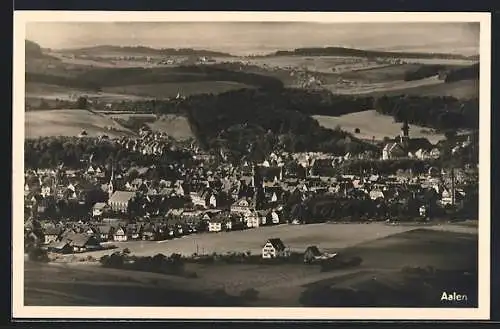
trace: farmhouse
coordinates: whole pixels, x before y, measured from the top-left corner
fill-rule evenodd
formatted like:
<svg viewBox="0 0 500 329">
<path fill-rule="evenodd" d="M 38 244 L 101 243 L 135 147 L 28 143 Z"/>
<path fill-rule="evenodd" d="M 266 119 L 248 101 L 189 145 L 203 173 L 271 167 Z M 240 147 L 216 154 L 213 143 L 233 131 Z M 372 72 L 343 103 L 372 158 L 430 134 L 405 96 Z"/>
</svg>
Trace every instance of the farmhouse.
<svg viewBox="0 0 500 329">
<path fill-rule="evenodd" d="M 222 219 L 217 216 L 215 218 L 211 219 L 208 223 L 208 231 L 211 232 L 218 232 L 222 231 Z"/>
<path fill-rule="evenodd" d="M 128 235 L 127 237 L 126 230 L 124 227 L 120 227 L 118 228 L 117 228 L 113 235 L 113 240 L 116 241 L 127 241 Z"/>
<path fill-rule="evenodd" d="M 134 192 L 124 191 L 117 191 L 112 194 L 112 195 L 108 201 L 109 206 L 110 206 L 113 211 L 122 212 L 127 212 L 131 201 L 134 198 L 135 194 Z"/>
<path fill-rule="evenodd" d="M 248 213 L 250 210 L 250 206 L 249 202 L 245 199 L 240 199 L 232 205 L 231 206 L 231 212 L 236 213 Z"/>
<path fill-rule="evenodd" d="M 49 244 L 58 240 L 62 232 L 61 228 L 55 227 L 50 227 L 46 229 L 44 233 L 44 242 L 45 244 Z"/>
<path fill-rule="evenodd" d="M 97 234 L 101 241 L 106 241 L 111 240 L 113 239 L 114 227 L 110 225 L 103 225 L 98 227 L 98 234 Z"/>
<path fill-rule="evenodd" d="M 95 250 L 100 248 L 100 244 L 95 236 L 90 236 L 83 234 L 77 234 L 68 238 L 69 244 L 72 248 L 74 253 L 75 252 L 82 252 L 90 250 Z"/>
<path fill-rule="evenodd" d="M 258 214 L 254 213 L 256 212 L 251 212 L 251 213 L 245 216 L 246 224 L 248 228 L 260 227 L 260 220 Z"/>
<path fill-rule="evenodd" d="M 282 257 L 286 257 L 288 253 L 284 244 L 281 239 L 277 238 L 270 238 L 272 239 L 268 239 L 267 243 L 263 246 L 262 251 L 262 258 L 266 259 Z"/>
</svg>

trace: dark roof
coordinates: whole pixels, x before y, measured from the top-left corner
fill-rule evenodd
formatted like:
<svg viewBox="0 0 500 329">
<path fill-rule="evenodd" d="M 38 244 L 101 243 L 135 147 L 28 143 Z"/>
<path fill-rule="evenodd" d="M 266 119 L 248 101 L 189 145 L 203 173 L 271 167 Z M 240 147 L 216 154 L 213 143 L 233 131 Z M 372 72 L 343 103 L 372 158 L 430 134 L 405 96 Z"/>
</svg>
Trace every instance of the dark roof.
<svg viewBox="0 0 500 329">
<path fill-rule="evenodd" d="M 268 242 L 271 243 L 276 250 L 279 251 L 285 250 L 285 246 L 281 239 L 277 238 L 272 238 L 268 239 Z"/>
<path fill-rule="evenodd" d="M 112 231 L 113 227 L 109 225 L 103 225 L 98 227 L 98 231 L 102 234 L 108 234 Z"/>
<path fill-rule="evenodd" d="M 82 247 L 86 245 L 93 237 L 85 234 L 74 234 L 69 236 L 65 239 L 73 246 Z"/>
<path fill-rule="evenodd" d="M 312 252 L 315 256 L 317 256 L 321 254 L 317 246 L 309 246 L 307 247 L 305 252 L 307 253 L 308 251 Z"/>
<path fill-rule="evenodd" d="M 57 235 L 57 236 L 61 234 L 62 233 L 62 229 L 59 227 L 48 227 L 44 230 L 44 234 L 47 235 Z"/>
</svg>

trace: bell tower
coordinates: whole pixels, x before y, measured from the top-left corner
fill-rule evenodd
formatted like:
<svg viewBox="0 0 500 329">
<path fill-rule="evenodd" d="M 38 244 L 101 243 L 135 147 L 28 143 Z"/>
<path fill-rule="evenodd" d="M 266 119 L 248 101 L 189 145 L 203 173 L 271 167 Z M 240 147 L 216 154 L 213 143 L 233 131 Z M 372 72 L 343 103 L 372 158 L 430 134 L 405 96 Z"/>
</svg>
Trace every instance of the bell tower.
<svg viewBox="0 0 500 329">
<path fill-rule="evenodd" d="M 401 128 L 400 141 L 401 144 L 405 150 L 407 150 L 409 141 L 409 127 L 408 122 L 409 121 L 405 120 Z"/>
<path fill-rule="evenodd" d="M 113 186 L 114 178 L 114 165 L 112 168 L 112 171 L 110 179 L 108 186 L 108 195 L 110 199 L 114 191 L 114 184 Z"/>
</svg>

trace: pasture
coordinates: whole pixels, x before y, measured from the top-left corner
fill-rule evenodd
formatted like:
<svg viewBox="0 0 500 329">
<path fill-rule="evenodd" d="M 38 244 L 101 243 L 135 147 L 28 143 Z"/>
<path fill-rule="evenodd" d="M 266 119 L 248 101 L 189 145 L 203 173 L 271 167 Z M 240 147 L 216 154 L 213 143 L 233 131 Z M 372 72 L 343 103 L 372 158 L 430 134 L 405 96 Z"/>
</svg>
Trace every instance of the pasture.
<svg viewBox="0 0 500 329">
<path fill-rule="evenodd" d="M 400 134 L 401 127 L 401 123 L 394 122 L 393 117 L 380 114 L 374 110 L 370 110 L 339 116 L 339 117 L 316 115 L 312 117 L 318 121 L 320 125 L 326 128 L 335 129 L 338 125 L 343 130 L 353 133 L 357 127 L 360 129 L 360 133 L 354 134 L 357 138 L 370 140 L 374 137 L 377 140 L 382 140 L 386 137 L 394 138 Z M 414 125 L 410 125 L 410 138 L 427 138 L 431 143 L 435 143 L 445 138 L 443 134 L 434 133 L 428 128 L 418 126 Z"/>
<path fill-rule="evenodd" d="M 130 136 L 135 134 L 130 130 L 125 128 L 107 116 L 84 110 L 77 110 L 70 109 L 66 110 L 55 110 L 33 111 L 25 112 L 25 138 L 35 138 L 49 136 L 78 136 L 85 129 L 89 137 L 96 137 L 104 134 L 110 137 Z"/>
</svg>

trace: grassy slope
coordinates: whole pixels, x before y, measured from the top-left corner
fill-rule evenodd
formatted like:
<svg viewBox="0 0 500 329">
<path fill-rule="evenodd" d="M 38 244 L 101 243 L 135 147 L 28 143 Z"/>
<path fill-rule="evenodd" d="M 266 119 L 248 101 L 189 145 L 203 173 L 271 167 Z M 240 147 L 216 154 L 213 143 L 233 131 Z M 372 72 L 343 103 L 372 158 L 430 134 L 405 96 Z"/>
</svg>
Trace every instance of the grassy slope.
<svg viewBox="0 0 500 329">
<path fill-rule="evenodd" d="M 94 113 L 84 110 L 49 110 L 45 111 L 25 112 L 25 130 L 26 138 L 35 138 L 45 136 L 77 136 L 84 128 L 90 137 L 105 134 L 111 137 L 116 136 L 133 135 L 134 133 L 120 125 L 113 120 L 106 116 Z M 113 127 L 115 130 L 106 129 L 106 127 Z"/>
<path fill-rule="evenodd" d="M 132 85 L 112 87 L 107 87 L 103 88 L 103 91 L 108 92 L 131 95 L 161 98 L 170 97 L 174 97 L 179 93 L 184 96 L 188 96 L 196 94 L 207 93 L 217 94 L 220 93 L 235 89 L 247 88 L 252 87 L 241 83 L 228 81 L 201 81 L 197 82 L 173 82 L 169 83 L 147 84 Z"/>
<path fill-rule="evenodd" d="M 347 243 L 347 230 L 340 225 L 326 224 L 316 227 L 316 233 L 308 232 L 296 236 L 296 243 L 286 234 L 277 234 L 292 246 L 301 244 L 305 245 L 316 244 L 324 251 L 327 244 L 339 246 L 336 250 L 348 256 L 352 255 L 363 258 L 360 267 L 321 273 L 318 267 L 313 265 L 292 264 L 279 266 L 251 265 L 186 265 L 198 273 L 200 279 L 186 279 L 156 274 L 104 269 L 87 265 L 75 265 L 68 268 L 42 265 L 42 271 L 36 268 L 28 268 L 25 275 L 26 279 L 25 294 L 27 300 L 33 303 L 76 305 L 96 305 L 109 304 L 122 305 L 167 306 L 172 304 L 185 305 L 187 301 L 174 301 L 167 295 L 182 294 L 187 299 L 207 305 L 215 301 L 207 298 L 207 291 L 222 288 L 234 295 L 249 287 L 258 289 L 260 298 L 252 306 L 300 306 L 299 299 L 302 293 L 316 285 L 327 287 L 335 284 L 339 287 L 357 287 L 365 291 L 387 293 L 392 288 L 406 290 L 405 286 L 398 287 L 397 282 L 404 283 L 400 270 L 405 266 L 432 267 L 451 270 L 472 269 L 476 266 L 477 248 L 477 234 L 452 233 L 448 230 L 454 230 L 451 226 L 440 230 L 428 229 L 418 229 L 406 228 L 392 229 L 392 233 L 399 232 L 394 235 L 378 235 L 380 228 L 365 224 L 351 226 L 352 244 Z M 168 244 L 185 239 L 156 244 L 163 247 L 158 252 L 168 254 L 174 252 Z M 337 232 L 333 229 L 338 226 L 338 233 L 328 238 L 324 231 L 326 225 L 333 227 L 329 232 Z M 375 275 L 383 285 L 374 284 L 372 280 Z M 363 239 L 356 238 L 359 230 L 365 235 Z M 229 236 L 229 234 L 210 234 L 214 236 Z M 252 234 L 249 230 L 243 234 Z M 240 238 L 239 241 L 248 241 Z M 411 295 L 407 300 L 411 301 Z"/>
<path fill-rule="evenodd" d="M 188 121 L 186 117 L 173 115 L 166 115 L 161 117 L 153 123 L 146 124 L 154 131 L 165 132 L 170 136 L 176 139 L 181 140 L 185 139 L 194 138 L 194 135 L 192 131 Z"/>
<path fill-rule="evenodd" d="M 325 116 L 313 116 L 321 125 L 327 128 L 334 129 L 339 125 L 341 129 L 353 133 L 356 127 L 360 129 L 360 133 L 355 135 L 356 137 L 371 140 L 374 135 L 376 140 L 381 140 L 385 137 L 390 137 L 392 138 L 400 134 L 401 123 L 396 123 L 391 116 L 387 116 L 379 114 L 374 110 L 366 111 L 348 114 L 339 117 Z M 412 137 L 423 137 L 427 138 L 434 143 L 444 138 L 444 135 L 427 133 L 429 129 L 412 125 L 410 133 Z"/>
</svg>

